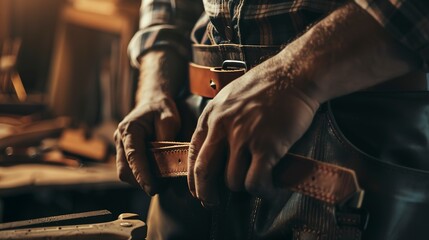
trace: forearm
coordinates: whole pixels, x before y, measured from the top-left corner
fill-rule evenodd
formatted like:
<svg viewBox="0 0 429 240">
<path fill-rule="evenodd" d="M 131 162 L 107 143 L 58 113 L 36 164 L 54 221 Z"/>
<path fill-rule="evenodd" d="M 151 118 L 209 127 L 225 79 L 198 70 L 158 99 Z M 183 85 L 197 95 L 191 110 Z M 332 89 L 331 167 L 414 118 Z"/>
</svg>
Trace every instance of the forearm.
<svg viewBox="0 0 429 240">
<path fill-rule="evenodd" d="M 161 98 L 167 95 L 172 98 L 176 97 L 186 82 L 187 74 L 187 61 L 175 51 L 168 48 L 162 48 L 158 49 L 154 49 L 146 53 L 140 60 L 140 73 L 136 99 L 137 104 L 143 100 L 151 97 L 153 101 L 157 98 Z"/>
<path fill-rule="evenodd" d="M 134 36 L 129 45 L 128 50 L 131 60 L 132 65 L 139 68 L 140 72 L 139 82 L 136 97 L 137 104 L 146 99 L 156 100 L 167 95 L 171 98 L 176 97 L 180 90 L 185 84 L 187 76 L 187 62 L 190 56 L 190 44 L 189 35 L 191 30 L 201 13 L 202 9 L 202 4 L 195 0 L 178 0 L 174 1 L 150 0 L 142 0 L 141 16 L 140 21 L 140 29 Z"/>
<path fill-rule="evenodd" d="M 277 70 L 285 77 L 278 81 L 290 81 L 310 97 L 320 103 L 338 96 L 366 88 L 404 74 L 418 68 L 420 59 L 399 43 L 394 40 L 373 18 L 354 3 L 350 3 L 337 10 L 314 26 L 302 36 L 288 46 L 271 61 L 282 61 Z"/>
<path fill-rule="evenodd" d="M 145 190 L 147 194 L 154 195 L 158 190 L 159 184 L 155 173 L 151 171 L 150 164 L 146 156 L 146 142 L 156 140 L 174 140 L 180 128 L 180 118 L 174 101 L 174 97 L 185 78 L 181 75 L 186 71 L 181 65 L 186 64 L 176 52 L 158 48 L 147 52 L 143 56 L 140 62 L 140 72 L 139 84 L 136 99 L 136 105 L 132 111 L 120 122 L 114 135 L 116 144 L 118 177 L 123 181 L 138 185 Z"/>
</svg>

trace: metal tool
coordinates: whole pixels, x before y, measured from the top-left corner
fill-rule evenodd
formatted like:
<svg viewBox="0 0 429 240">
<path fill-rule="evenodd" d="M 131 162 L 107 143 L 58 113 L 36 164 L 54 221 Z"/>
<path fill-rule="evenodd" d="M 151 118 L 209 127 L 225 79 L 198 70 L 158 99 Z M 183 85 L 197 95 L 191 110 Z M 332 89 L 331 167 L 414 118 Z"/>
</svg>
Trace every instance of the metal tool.
<svg viewBox="0 0 429 240">
<path fill-rule="evenodd" d="M 75 225 L 67 225 L 31 228 L 22 228 L 24 227 L 56 223 L 64 223 L 64 221 L 88 221 L 88 218 L 108 215 L 111 213 L 103 209 L 102 211 L 97 211 L 82 213 L 57 216 L 3 224 L 0 225 L 1 229 L 19 227 L 19 229 L 12 229 L 0 231 L 0 239 L 9 239 L 13 240 L 22 239 L 29 239 L 33 240 L 38 239 L 56 239 L 60 240 L 77 239 L 95 239 L 116 240 L 129 239 L 127 240 L 138 239 L 146 239 L 147 228 L 145 223 L 139 219 L 138 214 L 126 213 L 119 215 L 118 219 L 113 221 L 97 223 L 90 223 Z"/>
</svg>

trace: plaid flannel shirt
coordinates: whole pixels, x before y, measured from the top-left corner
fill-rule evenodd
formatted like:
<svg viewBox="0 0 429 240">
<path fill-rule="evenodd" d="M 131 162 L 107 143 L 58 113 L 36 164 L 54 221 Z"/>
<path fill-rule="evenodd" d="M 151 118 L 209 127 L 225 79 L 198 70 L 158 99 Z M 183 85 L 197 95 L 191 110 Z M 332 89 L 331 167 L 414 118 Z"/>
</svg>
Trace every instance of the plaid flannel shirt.
<svg viewBox="0 0 429 240">
<path fill-rule="evenodd" d="M 129 53 L 133 67 L 138 67 L 138 57 L 143 55 L 147 50 L 159 47 L 172 47 L 185 58 L 189 60 L 191 43 L 210 44 L 230 43 L 260 45 L 284 45 L 291 41 L 313 24 L 349 0 L 232 0 L 226 1 L 212 0 L 164 0 L 142 0 L 141 11 L 140 28 L 131 41 L 129 47 Z M 398 40 L 420 55 L 426 64 L 429 59 L 429 0 L 355 0 L 356 3 L 364 9 Z"/>
</svg>

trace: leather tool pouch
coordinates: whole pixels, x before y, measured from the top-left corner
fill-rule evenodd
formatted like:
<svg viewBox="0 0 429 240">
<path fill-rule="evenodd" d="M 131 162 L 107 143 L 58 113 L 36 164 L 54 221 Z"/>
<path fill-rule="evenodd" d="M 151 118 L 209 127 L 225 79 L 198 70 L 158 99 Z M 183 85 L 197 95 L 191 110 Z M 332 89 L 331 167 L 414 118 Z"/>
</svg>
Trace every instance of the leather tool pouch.
<svg viewBox="0 0 429 240">
<path fill-rule="evenodd" d="M 244 193 L 232 193 L 225 189 L 221 206 L 214 209 L 204 209 L 188 192 L 186 178 L 182 177 L 169 179 L 168 188 L 154 198 L 148 223 L 149 228 L 148 239 L 280 239 L 301 240 L 324 239 L 426 239 L 425 232 L 429 224 L 425 219 L 429 211 L 429 122 L 429 94 L 425 92 L 400 93 L 396 92 L 363 92 L 339 98 L 321 106 L 309 130 L 294 146 L 290 152 L 356 170 L 360 185 L 366 190 L 362 210 L 358 211 L 343 205 L 332 205 L 308 196 L 286 190 L 273 199 L 268 200 L 256 198 Z M 194 96 L 187 99 L 187 103 L 180 107 L 185 116 L 196 116 L 204 104 L 205 100 Z M 188 134 L 182 134 L 183 140 L 187 141 L 196 118 L 190 121 Z M 363 232 L 367 219 L 367 212 L 370 216 L 367 229 Z"/>
<path fill-rule="evenodd" d="M 318 159 L 326 159 L 330 158 L 342 160 L 340 164 L 355 170 L 361 185 L 365 190 L 365 197 L 362 208 L 367 210 L 370 216 L 368 227 L 364 232 L 363 239 L 427 239 L 427 231 L 429 223 L 426 219 L 429 212 L 429 93 L 425 91 L 415 92 L 368 92 L 358 93 L 332 101 L 328 109 L 326 117 L 328 128 L 325 139 L 321 141 L 325 151 Z"/>
</svg>

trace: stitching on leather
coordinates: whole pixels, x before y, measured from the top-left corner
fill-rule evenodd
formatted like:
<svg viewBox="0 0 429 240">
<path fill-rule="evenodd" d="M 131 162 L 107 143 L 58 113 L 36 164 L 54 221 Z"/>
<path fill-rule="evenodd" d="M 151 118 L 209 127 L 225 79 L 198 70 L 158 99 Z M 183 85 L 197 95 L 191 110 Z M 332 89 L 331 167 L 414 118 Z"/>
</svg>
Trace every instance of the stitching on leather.
<svg viewBox="0 0 429 240">
<path fill-rule="evenodd" d="M 358 219 L 354 218 L 346 217 L 338 217 L 337 215 L 337 219 L 340 221 L 349 223 L 353 224 L 357 224 L 359 223 Z"/>
<path fill-rule="evenodd" d="M 252 237 L 255 221 L 256 223 L 256 218 L 258 210 L 260 206 L 261 200 L 260 198 L 256 198 L 252 208 L 252 212 L 251 217 L 249 224 L 248 233 L 248 239 L 252 239 L 253 235 Z"/>
<path fill-rule="evenodd" d="M 301 233 L 311 233 L 316 235 L 316 240 L 321 240 L 321 232 L 317 230 L 312 229 L 306 226 L 304 226 L 300 228 L 293 228 L 293 230 L 296 234 L 296 239 L 294 236 L 294 240 L 301 240 Z"/>
<path fill-rule="evenodd" d="M 166 176 L 175 176 L 186 175 L 188 171 L 177 168 L 172 170 L 166 171 L 160 171 L 160 174 Z M 185 149 L 174 149 L 170 150 L 165 150 L 157 152 L 154 152 L 155 158 L 157 158 L 156 155 L 164 155 L 180 153 L 185 153 L 189 150 Z"/>
<path fill-rule="evenodd" d="M 316 198 L 327 201 L 327 202 L 334 203 L 336 202 L 338 198 L 333 193 L 329 193 L 329 191 L 325 189 L 321 188 L 314 184 L 308 181 L 305 182 L 296 186 L 296 188 L 309 195 Z M 324 166 L 322 166 L 316 165 L 315 167 L 317 172 L 319 172 L 323 174 L 327 174 L 333 176 L 339 176 L 343 174 L 338 170 L 336 169 L 331 169 Z"/>
<path fill-rule="evenodd" d="M 315 165 L 316 170 L 321 172 L 330 174 L 337 175 L 341 174 L 341 170 L 340 172 L 339 170 L 334 168 L 330 168 L 326 166 L 320 165 Z"/>
<path fill-rule="evenodd" d="M 177 176 L 186 175 L 187 173 L 187 171 L 173 171 L 175 170 L 172 171 L 160 172 L 160 174 L 166 176 L 164 175 L 173 176 Z"/>
<path fill-rule="evenodd" d="M 171 150 L 156 151 L 155 149 L 154 154 L 163 154 L 163 155 L 176 153 L 179 152 L 188 152 L 188 149 L 173 149 Z"/>
<path fill-rule="evenodd" d="M 323 190 L 321 190 L 315 186 L 311 185 L 301 184 L 297 186 L 297 189 L 301 190 L 305 194 L 327 202 L 330 203 L 334 203 L 338 200 L 337 199 L 335 196 L 335 195 L 323 192 Z"/>
</svg>

